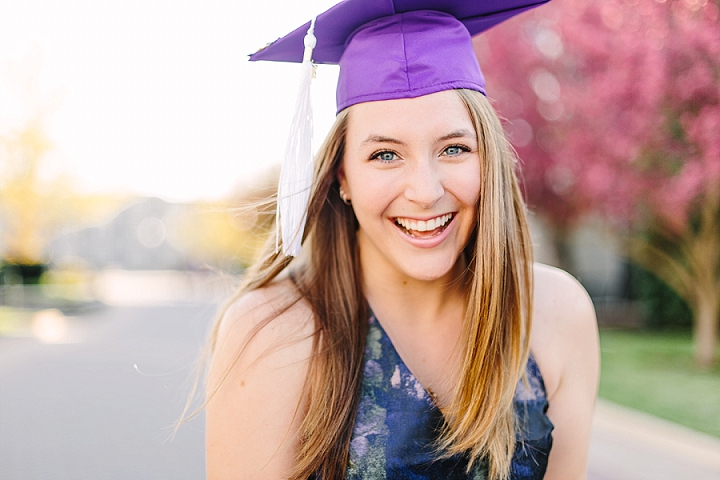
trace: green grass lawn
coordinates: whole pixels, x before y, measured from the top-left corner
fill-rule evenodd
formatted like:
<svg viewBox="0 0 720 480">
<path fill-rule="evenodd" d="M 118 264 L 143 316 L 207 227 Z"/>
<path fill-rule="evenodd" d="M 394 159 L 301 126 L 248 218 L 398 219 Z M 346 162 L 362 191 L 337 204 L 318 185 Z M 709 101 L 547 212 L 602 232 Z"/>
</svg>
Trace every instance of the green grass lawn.
<svg viewBox="0 0 720 480">
<path fill-rule="evenodd" d="M 661 333 L 609 330 L 602 330 L 600 334 L 602 369 L 600 385 L 600 396 L 611 401 L 720 437 L 720 364 L 708 371 L 701 371 L 694 366 L 691 334 L 687 333 Z"/>
</svg>

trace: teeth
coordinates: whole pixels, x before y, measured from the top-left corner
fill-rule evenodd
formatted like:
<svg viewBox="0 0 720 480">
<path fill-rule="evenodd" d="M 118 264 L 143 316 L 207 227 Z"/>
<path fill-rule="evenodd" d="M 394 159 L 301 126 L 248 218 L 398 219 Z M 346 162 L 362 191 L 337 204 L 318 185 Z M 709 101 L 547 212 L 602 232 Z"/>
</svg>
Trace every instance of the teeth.
<svg viewBox="0 0 720 480">
<path fill-rule="evenodd" d="M 453 214 L 446 214 L 427 221 L 415 221 L 403 218 L 397 218 L 396 223 L 408 230 L 411 230 L 419 232 L 431 231 L 446 225 L 452 218 Z"/>
</svg>

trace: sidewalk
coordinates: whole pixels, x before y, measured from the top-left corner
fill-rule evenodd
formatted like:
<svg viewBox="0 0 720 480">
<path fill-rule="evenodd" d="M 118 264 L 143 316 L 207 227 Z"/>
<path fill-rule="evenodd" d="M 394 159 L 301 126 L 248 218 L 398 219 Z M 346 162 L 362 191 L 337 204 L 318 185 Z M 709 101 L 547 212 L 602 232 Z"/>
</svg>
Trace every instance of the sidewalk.
<svg viewBox="0 0 720 480">
<path fill-rule="evenodd" d="M 133 271 L 117 269 L 106 269 L 97 272 L 92 283 L 92 289 L 97 299 L 107 305 L 120 306 L 146 306 L 170 304 L 180 302 L 219 302 L 229 297 L 237 287 L 238 279 L 231 275 L 210 271 Z"/>
<path fill-rule="evenodd" d="M 720 439 L 687 428 L 644 413 L 635 411 L 607 401 L 599 399 L 596 408 L 590 450 L 588 480 L 682 480 L 687 479 L 720 480 Z"/>
</svg>

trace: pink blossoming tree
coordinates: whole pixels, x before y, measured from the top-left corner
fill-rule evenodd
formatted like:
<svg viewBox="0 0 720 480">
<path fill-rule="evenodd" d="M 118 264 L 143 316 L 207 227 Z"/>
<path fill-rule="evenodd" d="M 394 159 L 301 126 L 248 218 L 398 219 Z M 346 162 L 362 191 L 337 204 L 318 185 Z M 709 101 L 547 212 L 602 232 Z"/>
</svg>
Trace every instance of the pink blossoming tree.
<svg viewBox="0 0 720 480">
<path fill-rule="evenodd" d="M 696 360 L 700 366 L 709 366 L 715 359 L 720 313 L 720 0 L 555 0 L 548 5 L 514 19 L 476 40 L 477 51 L 488 72 L 489 90 L 506 122 L 511 139 L 523 162 L 523 176 L 529 204 L 562 231 L 588 212 L 599 212 L 628 234 L 627 256 L 662 279 L 687 301 L 693 313 Z"/>
</svg>

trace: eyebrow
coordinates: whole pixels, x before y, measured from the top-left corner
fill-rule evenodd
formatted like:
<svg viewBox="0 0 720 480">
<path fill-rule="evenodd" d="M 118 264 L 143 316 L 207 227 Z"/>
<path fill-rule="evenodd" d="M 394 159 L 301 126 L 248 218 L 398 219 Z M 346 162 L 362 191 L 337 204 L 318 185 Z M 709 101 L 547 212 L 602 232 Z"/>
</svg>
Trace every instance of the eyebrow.
<svg viewBox="0 0 720 480">
<path fill-rule="evenodd" d="M 441 142 L 457 138 L 469 138 L 476 139 L 476 133 L 465 129 L 461 129 L 450 133 L 438 139 L 438 142 Z"/>
<path fill-rule="evenodd" d="M 452 132 L 437 139 L 437 143 L 443 142 L 449 140 L 459 138 L 476 138 L 476 133 L 466 129 L 461 129 Z M 405 142 L 394 138 L 380 135 L 370 135 L 360 144 L 363 145 L 370 143 L 387 143 L 399 145 L 405 145 Z"/>
<path fill-rule="evenodd" d="M 397 139 L 380 135 L 369 135 L 365 140 L 361 142 L 361 146 L 370 143 L 388 143 L 400 145 L 405 145 L 405 143 Z"/>
</svg>

